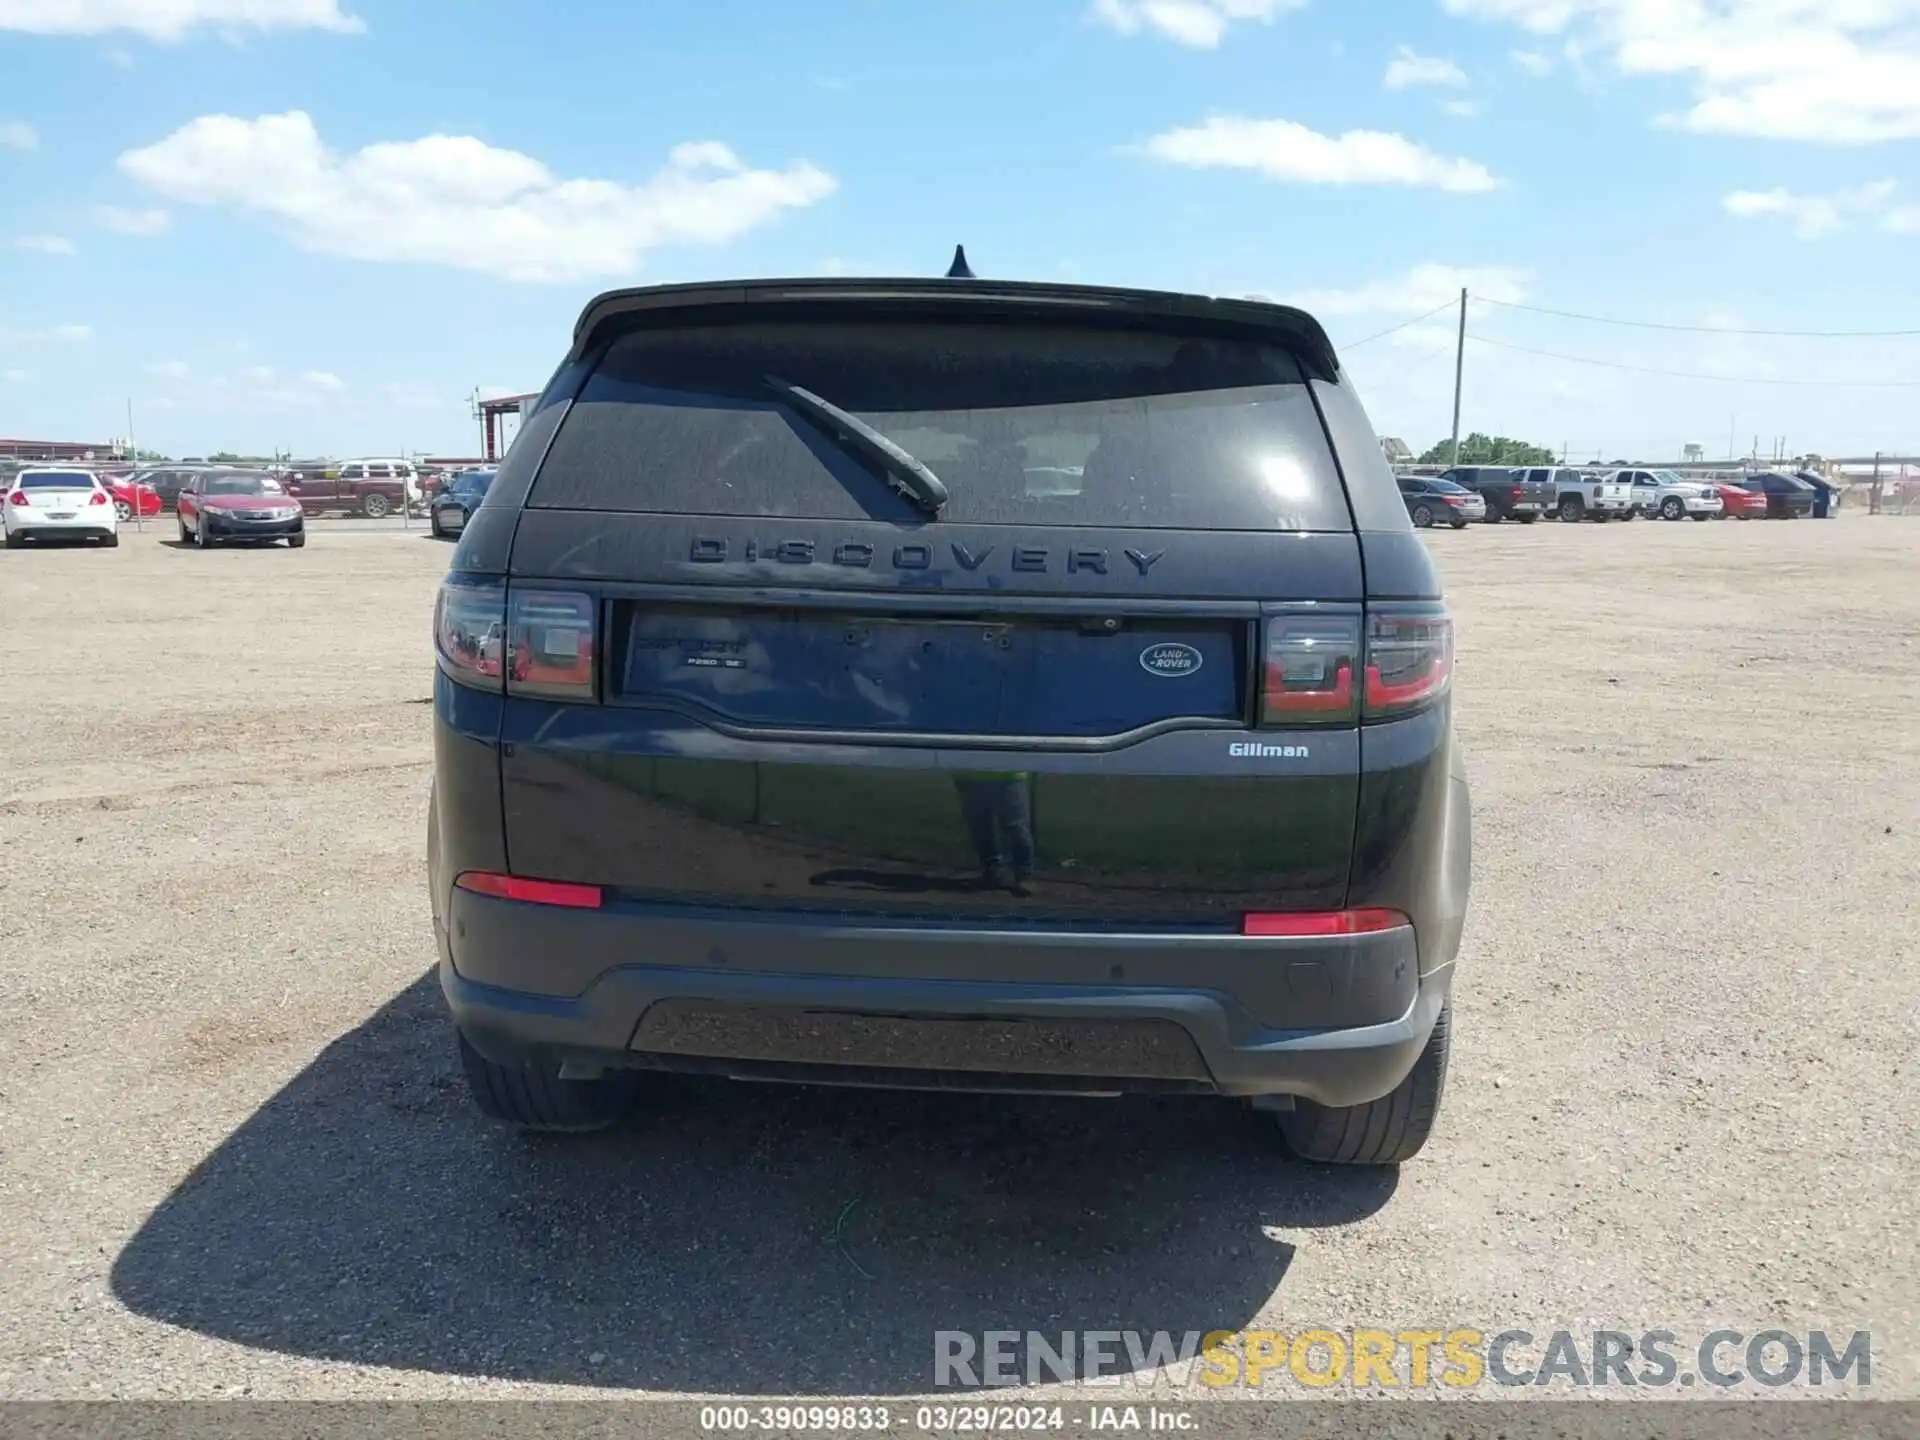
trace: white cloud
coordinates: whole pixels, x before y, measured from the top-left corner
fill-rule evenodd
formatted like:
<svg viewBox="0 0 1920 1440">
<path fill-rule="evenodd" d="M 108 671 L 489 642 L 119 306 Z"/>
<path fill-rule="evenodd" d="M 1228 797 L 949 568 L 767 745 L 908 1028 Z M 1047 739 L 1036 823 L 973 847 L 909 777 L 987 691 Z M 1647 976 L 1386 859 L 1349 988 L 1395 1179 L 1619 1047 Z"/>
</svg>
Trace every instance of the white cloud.
<svg viewBox="0 0 1920 1440">
<path fill-rule="evenodd" d="M 47 328 L 20 330 L 0 327 L 0 344 L 24 347 L 31 346 L 85 344 L 93 340 L 93 332 L 90 326 L 79 324 L 63 324 Z"/>
<path fill-rule="evenodd" d="M 103 228 L 125 235 L 151 237 L 165 233 L 171 226 L 171 216 L 163 209 L 143 209 L 137 210 L 105 205 L 96 208 L 95 219 Z"/>
<path fill-rule="evenodd" d="M 69 238 L 53 234 L 31 234 L 17 237 L 13 245 L 17 250 L 58 256 L 70 256 L 76 253 L 76 247 Z"/>
<path fill-rule="evenodd" d="M 256 31 L 312 29 L 354 34 L 365 29 L 363 22 L 340 9 L 339 0 L 0 0 L 0 29 L 41 35 L 90 36 L 116 32 L 133 32 L 159 42 L 176 42 L 197 26 Z"/>
<path fill-rule="evenodd" d="M 312 370 L 304 373 L 301 377 L 304 383 L 324 392 L 337 393 L 345 390 L 346 384 L 341 378 L 331 372 Z"/>
<path fill-rule="evenodd" d="M 0 371 L 0 381 L 19 384 L 30 383 L 35 377 L 33 372 L 18 368 L 9 368 Z"/>
<path fill-rule="evenodd" d="M 1443 102 L 1441 107 L 1444 113 L 1457 118 L 1473 118 L 1482 113 L 1484 106 L 1479 100 L 1454 99 Z"/>
<path fill-rule="evenodd" d="M 129 71 L 137 67 L 135 57 L 128 51 L 122 48 L 114 48 L 106 51 L 108 61 L 118 69 Z"/>
<path fill-rule="evenodd" d="M 22 121 L 0 122 L 0 148 L 18 151 L 29 151 L 38 148 L 40 136 L 34 126 Z"/>
<path fill-rule="evenodd" d="M 1498 188 L 1501 182 L 1480 163 L 1442 156 L 1398 134 L 1355 130 L 1337 137 L 1321 134 L 1295 122 L 1216 116 L 1199 125 L 1175 129 L 1151 138 L 1141 148 L 1147 155 L 1165 162 L 1197 168 L 1235 168 L 1256 170 L 1272 179 L 1307 183 L 1416 186 L 1474 194 Z"/>
<path fill-rule="evenodd" d="M 1904 234 L 1920 234 L 1920 205 L 1908 204 L 1890 210 L 1882 217 L 1881 228 L 1891 233 Z"/>
<path fill-rule="evenodd" d="M 1508 266 L 1458 267 L 1426 262 L 1398 275 L 1353 288 L 1311 291 L 1287 298 L 1286 302 L 1319 316 L 1348 315 L 1409 315 L 1429 310 L 1456 300 L 1461 289 L 1490 300 L 1519 304 L 1528 297 L 1529 274 L 1525 270 Z"/>
<path fill-rule="evenodd" d="M 1390 91 L 1425 86 L 1464 88 L 1469 84 L 1467 75 L 1454 61 L 1441 57 L 1422 56 L 1407 46 L 1401 46 L 1386 68 L 1383 85 Z"/>
<path fill-rule="evenodd" d="M 662 170 L 642 184 L 561 179 L 532 157 L 466 136 L 435 135 L 411 141 L 374 144 L 345 156 L 327 150 L 308 114 L 296 112 L 248 120 L 219 114 L 194 120 L 156 144 L 121 155 L 121 171 L 171 199 L 261 215 L 303 248 L 354 259 L 442 264 L 527 282 L 556 282 L 632 274 L 658 245 L 717 245 L 827 197 L 838 187 L 833 177 L 804 159 L 779 170 L 750 170 L 723 143 L 697 142 L 676 147 Z"/>
<path fill-rule="evenodd" d="M 1551 55 L 1539 51 L 1519 50 L 1512 50 L 1509 55 L 1514 64 L 1530 75 L 1538 77 L 1551 73 L 1555 66 L 1555 61 Z"/>
<path fill-rule="evenodd" d="M 1149 29 L 1184 46 L 1207 49 L 1218 47 L 1231 24 L 1242 21 L 1269 23 L 1282 12 L 1301 8 L 1307 0 L 1094 0 L 1091 13 L 1096 19 L 1125 36 Z"/>
<path fill-rule="evenodd" d="M 191 373 L 190 367 L 183 361 L 176 359 L 150 363 L 146 368 L 148 373 L 160 379 L 177 381 L 186 379 Z"/>
<path fill-rule="evenodd" d="M 1450 13 L 1512 23 L 1538 36 L 1565 36 L 1574 48 L 1600 50 L 1624 75 L 1681 77 L 1691 81 L 1695 94 L 1691 106 L 1662 122 L 1698 132 L 1846 144 L 1920 137 L 1920 0 L 1680 0 L 1443 0 Z"/>
<path fill-rule="evenodd" d="M 467 400 L 444 394 L 437 388 L 413 382 L 393 382 L 385 386 L 383 392 L 388 402 L 397 409 L 411 411 L 446 411 L 458 407 L 465 408 Z"/>
<path fill-rule="evenodd" d="M 1827 195 L 1798 195 L 1779 187 L 1765 191 L 1737 191 L 1722 197 L 1722 208 L 1729 214 L 1742 219 L 1777 217 L 1792 219 L 1797 237 L 1807 240 L 1817 239 L 1844 228 L 1852 218 L 1881 216 L 1883 228 L 1898 229 L 1895 219 L 1901 211 L 1887 212 L 1898 187 L 1893 180 L 1884 180 Z"/>
</svg>

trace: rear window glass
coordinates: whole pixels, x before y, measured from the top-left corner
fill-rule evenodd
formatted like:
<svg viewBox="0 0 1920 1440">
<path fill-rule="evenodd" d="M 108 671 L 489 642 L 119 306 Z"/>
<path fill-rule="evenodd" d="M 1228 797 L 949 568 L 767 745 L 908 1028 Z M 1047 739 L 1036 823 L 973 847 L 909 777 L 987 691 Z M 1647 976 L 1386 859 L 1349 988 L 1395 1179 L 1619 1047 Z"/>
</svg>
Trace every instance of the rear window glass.
<svg viewBox="0 0 1920 1440">
<path fill-rule="evenodd" d="M 862 420 L 931 469 L 951 493 L 942 518 L 977 523 L 1070 523 L 1093 526 L 1238 530 L 1349 530 L 1353 525 L 1325 434 L 1296 361 L 1284 351 L 1259 345 L 1146 333 L 1013 325 L 739 324 L 631 334 L 616 341 L 566 416 L 528 501 L 541 508 L 755 517 L 923 520 L 925 515 L 879 474 L 774 395 L 769 375 L 811 391 Z"/>
<path fill-rule="evenodd" d="M 94 485 L 93 475 L 85 472 L 70 472 L 42 471 L 38 472 L 22 472 L 17 483 L 23 489 L 91 489 Z"/>
</svg>

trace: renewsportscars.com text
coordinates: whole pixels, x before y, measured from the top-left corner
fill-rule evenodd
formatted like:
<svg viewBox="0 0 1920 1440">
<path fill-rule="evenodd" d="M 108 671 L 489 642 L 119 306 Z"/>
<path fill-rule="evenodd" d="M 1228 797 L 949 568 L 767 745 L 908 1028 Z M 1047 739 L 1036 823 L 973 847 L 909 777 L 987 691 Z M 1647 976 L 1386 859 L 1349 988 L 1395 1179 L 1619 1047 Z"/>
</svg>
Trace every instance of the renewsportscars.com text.
<svg viewBox="0 0 1920 1440">
<path fill-rule="evenodd" d="M 1214 1389 L 1286 1386 L 1463 1390 L 1487 1386 L 1587 1388 L 1702 1388 L 1706 1394 L 1746 1387 L 1868 1387 L 1871 1383 L 1871 1333 L 1716 1330 L 1690 1341 L 1669 1330 L 1532 1333 L 1528 1330 L 1319 1328 L 1296 1331 L 1199 1331 L 935 1332 L 934 1384 L 945 1388 L 1076 1382 L 1107 1385 Z"/>
</svg>

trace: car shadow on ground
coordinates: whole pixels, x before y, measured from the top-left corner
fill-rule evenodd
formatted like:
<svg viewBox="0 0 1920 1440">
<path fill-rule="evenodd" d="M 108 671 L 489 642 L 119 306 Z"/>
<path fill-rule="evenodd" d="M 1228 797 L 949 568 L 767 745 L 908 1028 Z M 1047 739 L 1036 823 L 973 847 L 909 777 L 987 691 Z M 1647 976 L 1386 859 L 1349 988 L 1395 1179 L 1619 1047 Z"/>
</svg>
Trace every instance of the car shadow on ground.
<svg viewBox="0 0 1920 1440">
<path fill-rule="evenodd" d="M 135 1313 L 227 1341 L 324 1360 L 515 1380 L 741 1394 L 889 1394 L 933 1389 L 935 1331 L 1228 1330 L 1247 1324 L 1282 1284 L 1294 1251 L 1285 1234 L 1350 1223 L 1377 1211 L 1394 1193 L 1395 1173 L 1312 1167 L 1281 1158 L 1268 1119 L 1220 1100 L 1091 1100 L 894 1093 L 666 1080 L 622 1127 L 594 1136 L 526 1138 L 481 1122 L 466 1098 L 435 977 L 430 973 L 325 1051 L 192 1171 L 116 1257 L 113 1293 Z"/>
</svg>

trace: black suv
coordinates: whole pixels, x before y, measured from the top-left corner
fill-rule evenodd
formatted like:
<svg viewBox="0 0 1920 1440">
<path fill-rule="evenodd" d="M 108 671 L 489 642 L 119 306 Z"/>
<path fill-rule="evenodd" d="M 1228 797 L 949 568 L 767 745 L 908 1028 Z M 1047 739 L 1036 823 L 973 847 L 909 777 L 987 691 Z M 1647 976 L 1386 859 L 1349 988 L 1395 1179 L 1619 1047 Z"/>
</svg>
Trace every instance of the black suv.
<svg viewBox="0 0 1920 1440">
<path fill-rule="evenodd" d="M 1486 504 L 1486 519 L 1490 524 L 1511 518 L 1523 524 L 1532 524 L 1552 509 L 1555 497 L 1549 471 L 1487 466 L 1456 466 L 1440 476 L 1480 495 Z"/>
<path fill-rule="evenodd" d="M 1319 324 L 1292 308 L 1158 293 L 965 279 L 760 281 L 623 290 L 596 299 L 463 535 L 436 603 L 436 760 L 428 868 L 442 979 L 473 1096 L 487 1115 L 533 1129 L 589 1129 L 616 1119 L 661 1069 L 764 1080 L 1102 1095 L 1133 1091 L 1219 1094 L 1272 1110 L 1293 1153 L 1324 1162 L 1392 1163 L 1415 1154 L 1433 1127 L 1448 1059 L 1448 993 L 1469 891 L 1470 806 L 1451 721 L 1452 624 L 1375 435 Z"/>
</svg>

